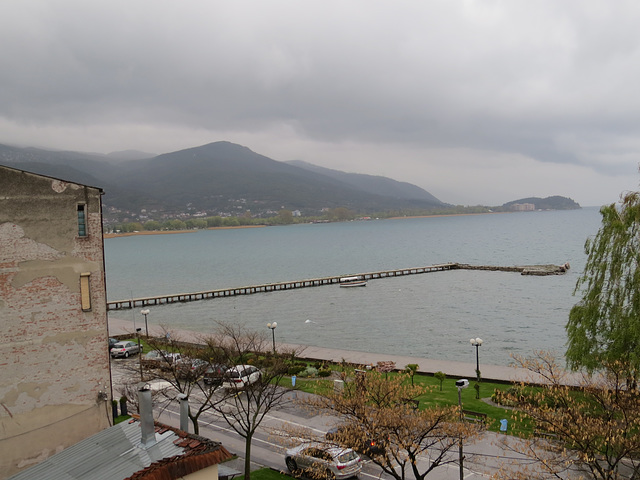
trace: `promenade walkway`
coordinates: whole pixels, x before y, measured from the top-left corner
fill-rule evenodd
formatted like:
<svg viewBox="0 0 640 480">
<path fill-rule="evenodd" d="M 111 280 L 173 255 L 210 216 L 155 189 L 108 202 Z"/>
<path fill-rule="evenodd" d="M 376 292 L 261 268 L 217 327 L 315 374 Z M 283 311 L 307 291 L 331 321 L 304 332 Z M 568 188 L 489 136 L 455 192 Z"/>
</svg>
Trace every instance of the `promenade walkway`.
<svg viewBox="0 0 640 480">
<path fill-rule="evenodd" d="M 383 352 L 374 353 L 335 349 L 308 345 L 294 345 L 275 342 L 281 347 L 287 349 L 295 349 L 301 352 L 299 356 L 303 358 L 338 363 L 345 361 L 350 364 L 363 365 L 375 365 L 379 362 L 393 361 L 398 369 L 402 369 L 409 364 L 417 364 L 419 373 L 431 374 L 440 371 L 452 378 L 468 378 L 471 382 L 476 376 L 476 365 L 472 363 L 440 360 L 390 354 Z M 480 368 L 483 379 L 489 381 L 502 381 L 506 382 L 532 380 L 531 372 L 513 367 L 481 364 Z M 109 332 L 110 336 L 129 334 L 134 335 L 135 331 L 133 322 L 121 319 L 109 318 Z M 198 343 L 201 336 L 198 332 L 170 329 L 184 341 Z M 163 332 L 161 327 L 149 325 L 150 335 L 161 336 Z"/>
</svg>

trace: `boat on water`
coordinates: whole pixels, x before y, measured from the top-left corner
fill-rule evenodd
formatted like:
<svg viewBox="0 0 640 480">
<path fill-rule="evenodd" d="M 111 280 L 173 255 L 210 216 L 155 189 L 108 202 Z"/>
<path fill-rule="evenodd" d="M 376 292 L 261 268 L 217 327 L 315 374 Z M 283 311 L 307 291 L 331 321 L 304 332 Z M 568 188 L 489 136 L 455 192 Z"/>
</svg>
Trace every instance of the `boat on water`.
<svg viewBox="0 0 640 480">
<path fill-rule="evenodd" d="M 344 277 L 340 278 L 339 283 L 340 287 L 361 287 L 366 286 L 367 280 L 362 276 L 351 276 L 349 277 Z"/>
</svg>

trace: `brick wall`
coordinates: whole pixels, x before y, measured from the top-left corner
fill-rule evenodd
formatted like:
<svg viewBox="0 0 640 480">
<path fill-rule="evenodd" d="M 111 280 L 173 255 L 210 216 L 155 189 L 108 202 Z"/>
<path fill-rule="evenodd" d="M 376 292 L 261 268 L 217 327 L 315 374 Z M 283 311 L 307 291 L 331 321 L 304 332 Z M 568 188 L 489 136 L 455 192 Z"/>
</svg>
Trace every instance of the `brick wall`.
<svg viewBox="0 0 640 480">
<path fill-rule="evenodd" d="M 109 426 L 110 375 L 107 345 L 107 325 L 100 189 L 71 183 L 0 166 L 0 326 L 0 478 L 5 478 Z M 91 310 L 82 311 L 80 276 L 90 272 Z M 78 237 L 78 204 L 86 205 L 87 237 Z M 107 392 L 108 399 L 104 400 L 100 392 Z"/>
</svg>

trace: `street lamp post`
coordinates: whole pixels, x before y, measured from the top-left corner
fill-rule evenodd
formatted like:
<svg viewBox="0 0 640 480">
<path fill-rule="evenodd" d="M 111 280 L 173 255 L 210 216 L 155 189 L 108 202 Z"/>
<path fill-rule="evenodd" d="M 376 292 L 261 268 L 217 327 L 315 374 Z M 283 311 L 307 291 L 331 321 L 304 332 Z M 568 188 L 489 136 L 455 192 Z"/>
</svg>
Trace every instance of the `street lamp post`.
<svg viewBox="0 0 640 480">
<path fill-rule="evenodd" d="M 483 340 L 479 338 L 471 338 L 470 341 L 471 345 L 475 347 L 476 349 L 476 369 L 477 381 L 480 382 L 480 378 L 481 376 L 479 366 L 479 347 L 483 344 Z"/>
<path fill-rule="evenodd" d="M 140 339 L 140 334 L 141 328 L 136 328 L 136 332 L 138 347 L 139 362 L 140 378 L 141 382 L 145 381 L 144 380 L 143 376 L 142 361 L 142 355 Z"/>
<path fill-rule="evenodd" d="M 458 395 L 460 414 L 460 418 L 461 422 L 464 421 L 463 410 L 462 412 L 461 390 L 468 387 L 469 383 L 467 379 L 462 379 L 455 382 L 458 391 Z M 463 446 L 462 432 L 459 439 L 459 474 L 460 480 L 464 480 L 464 469 L 463 465 L 464 461 Z"/>
<path fill-rule="evenodd" d="M 143 309 L 141 312 L 142 315 L 143 313 L 145 320 L 145 326 L 146 336 L 148 339 L 149 334 L 148 329 L 147 317 L 150 312 L 150 310 L 148 309 Z"/>
<path fill-rule="evenodd" d="M 277 322 L 267 323 L 267 328 L 269 328 L 272 332 L 273 352 L 276 353 L 275 338 L 275 330 L 277 326 Z"/>
</svg>

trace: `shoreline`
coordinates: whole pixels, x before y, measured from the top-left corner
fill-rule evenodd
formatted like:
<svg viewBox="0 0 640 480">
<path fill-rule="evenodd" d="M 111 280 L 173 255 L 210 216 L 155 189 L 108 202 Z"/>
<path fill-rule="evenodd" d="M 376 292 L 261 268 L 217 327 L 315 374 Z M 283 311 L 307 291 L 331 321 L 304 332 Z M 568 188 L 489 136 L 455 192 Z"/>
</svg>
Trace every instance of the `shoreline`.
<svg viewBox="0 0 640 480">
<path fill-rule="evenodd" d="M 405 364 L 418 364 L 418 372 L 423 374 L 432 375 L 438 371 L 444 372 L 448 378 L 475 378 L 475 364 L 466 362 L 442 360 L 404 355 L 337 349 L 312 345 L 292 344 L 280 342 L 276 342 L 277 347 L 299 351 L 299 358 L 311 360 L 332 362 L 338 364 L 345 361 L 354 365 L 374 365 L 379 361 L 394 361 L 396 369 L 402 369 Z M 484 380 L 502 382 L 515 382 L 532 380 L 531 372 L 511 366 L 483 364 L 482 369 L 482 376 Z M 194 343 L 202 343 L 208 334 L 194 330 L 171 328 L 156 324 L 148 324 L 150 336 L 164 336 L 169 331 L 176 340 Z M 136 323 L 124 319 L 108 316 L 108 331 L 110 336 L 123 335 L 135 336 Z"/>
<path fill-rule="evenodd" d="M 140 231 L 120 233 L 109 233 L 103 234 L 103 238 L 113 238 L 133 236 L 144 235 L 156 235 L 171 234 L 194 233 L 200 230 L 198 229 L 190 229 L 188 230 L 164 230 Z M 439 214 L 404 216 L 389 217 L 381 220 L 394 220 L 401 219 L 424 218 L 450 217 L 453 216 L 470 216 L 494 214 L 509 213 L 514 213 L 512 212 L 483 212 L 479 213 L 461 213 Z M 268 225 L 242 225 L 238 226 L 207 227 L 205 230 L 215 230 L 238 229 L 263 228 L 270 226 Z M 341 223 L 339 222 L 329 222 L 332 223 Z"/>
<path fill-rule="evenodd" d="M 462 213 L 440 214 L 421 215 L 405 216 L 399 216 L 386 218 L 389 220 L 401 219 L 422 218 L 452 217 L 453 216 L 469 216 L 488 215 L 499 214 L 518 213 L 516 212 L 508 212 L 490 212 L 468 213 Z"/>
<path fill-rule="evenodd" d="M 119 233 L 109 233 L 103 234 L 103 238 L 113 238 L 133 236 L 144 235 L 155 235 L 172 234 L 195 233 L 199 231 L 198 229 L 192 229 L 188 230 L 176 230 L 146 231 L 142 231 Z M 219 230 L 234 229 L 257 228 L 262 228 L 268 225 L 246 225 L 244 226 L 233 226 L 211 227 L 206 228 L 206 230 Z"/>
</svg>

